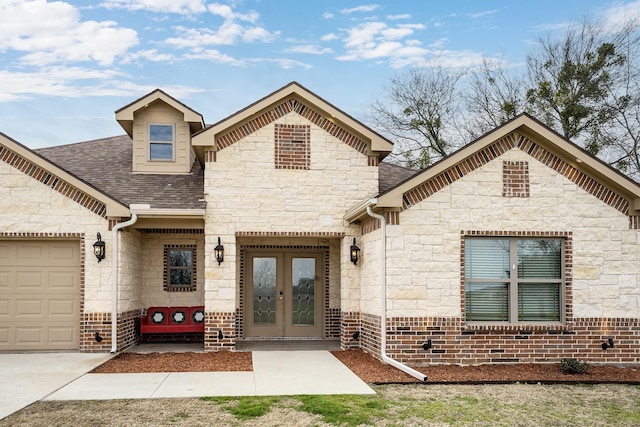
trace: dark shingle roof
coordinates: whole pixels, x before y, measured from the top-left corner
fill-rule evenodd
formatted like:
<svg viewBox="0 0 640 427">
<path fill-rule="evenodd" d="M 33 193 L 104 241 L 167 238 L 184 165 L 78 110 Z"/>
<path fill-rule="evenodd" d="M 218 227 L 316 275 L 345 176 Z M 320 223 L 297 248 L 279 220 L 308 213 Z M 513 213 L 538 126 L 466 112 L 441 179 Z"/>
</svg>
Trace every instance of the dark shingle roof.
<svg viewBox="0 0 640 427">
<path fill-rule="evenodd" d="M 381 162 L 379 165 L 379 193 L 381 194 L 419 172 L 419 171 L 411 169 L 401 166 L 385 162 Z"/>
<path fill-rule="evenodd" d="M 136 204 L 150 204 L 152 208 L 169 209 L 204 209 L 203 195 L 204 181 L 204 172 L 199 162 L 195 160 L 190 174 L 175 175 L 163 174 L 132 174 L 132 141 L 127 135 L 34 150 L 39 154 L 77 177 L 87 182 L 125 205 Z"/>
</svg>

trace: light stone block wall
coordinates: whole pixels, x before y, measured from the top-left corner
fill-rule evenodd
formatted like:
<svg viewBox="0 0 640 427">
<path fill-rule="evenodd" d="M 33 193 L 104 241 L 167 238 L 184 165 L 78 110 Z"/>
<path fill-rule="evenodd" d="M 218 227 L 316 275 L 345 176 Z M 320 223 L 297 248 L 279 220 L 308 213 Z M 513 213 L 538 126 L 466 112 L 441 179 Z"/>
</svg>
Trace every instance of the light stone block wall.
<svg viewBox="0 0 640 427">
<path fill-rule="evenodd" d="M 207 310 L 218 312 L 231 312 L 235 310 L 236 299 L 237 249 L 235 235 L 239 232 L 310 232 L 346 233 L 349 229 L 343 218 L 346 211 L 358 202 L 377 193 L 378 168 L 368 166 L 368 158 L 295 113 L 290 113 L 217 153 L 217 161 L 207 163 L 205 173 L 205 196 L 207 203 L 205 225 L 207 253 L 212 254 L 219 235 L 225 248 L 225 260 L 219 267 L 213 256 L 208 257 L 205 274 L 206 288 L 205 297 Z M 311 161 L 309 170 L 295 170 L 275 169 L 274 150 L 274 130 L 276 124 L 309 124 L 311 128 Z M 349 280 L 349 274 L 343 270 L 342 280 Z M 340 269 L 340 264 L 332 264 L 332 269 Z M 342 259 L 349 256 L 341 253 Z"/>
<path fill-rule="evenodd" d="M 8 165 L 0 161 L 0 200 L 2 200 L 2 214 L 0 218 L 0 232 L 15 233 L 85 233 L 85 313 L 111 311 L 111 234 L 108 230 L 108 221 L 85 208 L 68 198 Z M 106 258 L 99 263 L 93 254 L 93 245 L 99 231 L 106 246 Z"/>
<path fill-rule="evenodd" d="M 461 316 L 460 230 L 503 231 L 573 231 L 573 317 L 625 318 L 638 316 L 640 305 L 639 269 L 640 249 L 637 230 L 630 230 L 628 217 L 589 194 L 564 177 L 517 149 L 513 149 L 499 158 L 478 169 L 400 214 L 400 225 L 388 227 L 388 276 L 390 301 L 389 316 Z M 502 198 L 502 160 L 529 162 L 530 184 L 530 198 Z"/>
<path fill-rule="evenodd" d="M 147 260 L 143 256 L 143 237 L 137 230 L 130 228 L 125 228 L 118 231 L 119 244 L 118 295 L 118 312 L 121 313 L 133 310 L 139 309 L 144 306 L 142 300 L 142 287 L 143 267 L 147 265 Z"/>
<path fill-rule="evenodd" d="M 363 235 L 361 239 L 363 245 L 359 245 L 361 249 L 360 274 L 359 278 L 360 312 L 379 316 L 381 312 L 381 283 L 382 276 L 381 239 L 381 229 Z M 387 261 L 387 269 L 389 265 Z"/>
<path fill-rule="evenodd" d="M 204 270 L 205 259 L 203 235 L 165 234 L 145 234 L 142 239 L 143 263 L 143 270 L 139 286 L 141 294 L 141 307 L 145 308 L 153 306 L 198 306 L 204 304 Z M 196 245 L 196 290 L 188 292 L 169 292 L 164 290 L 164 245 Z"/>
</svg>

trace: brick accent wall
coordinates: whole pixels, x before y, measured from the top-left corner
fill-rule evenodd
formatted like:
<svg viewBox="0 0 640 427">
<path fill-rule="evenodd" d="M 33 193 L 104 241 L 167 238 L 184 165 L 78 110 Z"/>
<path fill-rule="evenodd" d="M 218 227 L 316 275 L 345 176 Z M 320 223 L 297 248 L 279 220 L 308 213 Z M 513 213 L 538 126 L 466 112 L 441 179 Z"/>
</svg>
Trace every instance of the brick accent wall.
<svg viewBox="0 0 640 427">
<path fill-rule="evenodd" d="M 292 169 L 309 170 L 311 161 L 310 126 L 306 125 L 297 125 L 275 124 L 275 169 Z"/>
<path fill-rule="evenodd" d="M 110 352 L 112 345 L 112 340 L 111 331 L 112 325 L 110 312 L 103 312 L 99 313 L 82 313 L 81 319 L 80 352 Z M 119 313 L 118 318 L 117 332 L 118 336 L 117 351 L 121 351 L 138 343 L 139 331 L 139 318 L 145 315 L 145 309 L 140 309 Z M 95 338 L 96 331 L 102 338 L 102 342 L 97 342 Z"/>
<path fill-rule="evenodd" d="M 295 112 L 330 134 L 353 148 L 363 154 L 367 154 L 368 150 L 368 144 L 361 138 L 350 131 L 336 124 L 307 104 L 300 99 L 294 96 L 274 105 L 273 107 L 254 118 L 229 131 L 216 136 L 216 140 L 218 144 L 218 149 L 221 150 L 231 145 L 245 137 L 291 112 Z"/>
<path fill-rule="evenodd" d="M 517 132 L 513 132 L 488 146 L 476 153 L 407 192 L 403 196 L 403 209 L 407 209 L 475 170 L 497 158 L 511 149 L 516 147 L 557 172 L 590 194 L 624 214 L 629 215 L 630 210 L 629 201 L 622 196 L 577 169 L 525 136 Z M 630 221 L 630 226 L 634 226 L 634 221 Z"/>
<path fill-rule="evenodd" d="M 379 229 L 381 226 L 380 222 L 377 218 L 367 217 L 361 222 L 361 234 L 364 235 Z M 384 211 L 379 214 L 384 215 L 387 225 L 400 225 L 400 211 Z"/>
<path fill-rule="evenodd" d="M 555 363 L 564 358 L 575 358 L 593 363 L 630 364 L 640 363 L 640 319 L 610 318 L 577 318 L 569 325 L 525 327 L 516 325 L 483 327 L 468 327 L 462 318 L 422 317 L 397 317 L 387 319 L 387 355 L 395 360 L 413 366 L 425 366 L 441 364 L 455 364 L 470 365 L 490 363 Z M 341 327 L 341 348 L 346 349 L 358 347 L 380 360 L 380 316 L 351 312 L 342 314 Z M 602 346 L 609 338 L 613 339 L 614 347 L 603 350 Z M 353 340 L 352 335 L 356 330 L 360 331 L 359 341 Z M 430 339 L 433 348 L 425 350 L 423 346 Z"/>
<path fill-rule="evenodd" d="M 0 159 L 25 174 L 37 180 L 43 184 L 65 196 L 94 213 L 106 219 L 106 205 L 98 200 L 80 190 L 61 178 L 47 171 L 26 158 L 4 146 L 0 145 Z"/>
<path fill-rule="evenodd" d="M 528 162 L 522 161 L 503 161 L 503 197 L 529 197 L 529 191 L 530 187 L 529 180 L 529 166 Z"/>
<path fill-rule="evenodd" d="M 213 351 L 230 350 L 235 350 L 236 334 L 236 317 L 234 312 L 205 312 L 205 321 L 204 348 L 207 352 Z M 222 338 L 219 337 L 220 332 L 222 332 Z"/>
<path fill-rule="evenodd" d="M 360 319 L 360 314 L 356 312 L 345 312 L 341 313 L 340 324 L 340 344 L 342 349 L 352 349 L 360 347 L 360 337 L 356 338 L 353 337 L 355 333 L 361 334 Z"/>
<path fill-rule="evenodd" d="M 462 318 L 394 318 L 388 320 L 387 352 L 389 356 L 401 362 L 416 366 L 424 366 L 434 364 L 460 364 L 469 365 L 485 363 L 537 363 L 556 362 L 565 357 L 576 358 L 590 362 L 611 363 L 640 363 L 640 319 L 613 319 L 585 318 L 575 319 L 572 325 L 553 327 L 525 327 L 519 328 L 515 325 L 503 329 L 497 326 L 483 329 L 467 329 Z M 611 337 L 615 347 L 603 350 L 601 344 Z M 430 338 L 434 347 L 425 351 L 422 346 Z"/>
</svg>

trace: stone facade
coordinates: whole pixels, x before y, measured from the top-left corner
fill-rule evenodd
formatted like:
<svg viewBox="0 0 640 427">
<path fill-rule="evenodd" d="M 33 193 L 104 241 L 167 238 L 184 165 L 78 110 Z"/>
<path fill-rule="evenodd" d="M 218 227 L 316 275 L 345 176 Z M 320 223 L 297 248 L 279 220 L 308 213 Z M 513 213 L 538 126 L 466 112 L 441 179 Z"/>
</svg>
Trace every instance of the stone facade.
<svg viewBox="0 0 640 427">
<path fill-rule="evenodd" d="M 387 275 L 388 354 L 400 361 L 418 366 L 439 363 L 549 362 L 564 357 L 575 357 L 597 362 L 636 363 L 640 360 L 640 332 L 638 326 L 640 307 L 640 290 L 636 261 L 640 258 L 639 231 L 630 227 L 628 215 L 620 209 L 615 197 L 596 197 L 592 186 L 585 185 L 561 174 L 520 149 L 512 148 L 483 165 L 443 186 L 401 212 L 398 225 L 387 225 L 386 265 Z M 564 313 L 562 324 L 467 324 L 464 315 L 464 237 L 481 235 L 546 237 L 555 236 L 565 239 Z M 365 248 L 361 287 L 363 312 L 378 317 L 379 291 L 369 287 L 369 282 L 377 277 L 379 267 L 368 261 L 368 256 L 378 256 L 379 231 L 372 231 L 363 237 Z M 362 321 L 362 328 L 379 328 L 379 323 Z M 614 348 L 603 349 L 602 344 L 613 338 Z M 424 350 L 423 345 L 430 340 L 433 348 Z"/>
<path fill-rule="evenodd" d="M 341 309 L 342 289 L 355 289 L 357 267 L 348 262 L 348 247 L 357 228 L 345 224 L 343 217 L 348 207 L 376 192 L 377 186 L 377 168 L 369 165 L 369 158 L 295 112 L 291 112 L 216 153 L 215 160 L 207 163 L 205 185 L 209 190 L 206 219 L 207 252 L 212 252 L 219 235 L 225 248 L 225 260 L 220 265 L 211 258 L 205 268 L 205 305 L 207 311 L 234 313 L 240 306 L 242 293 L 239 280 L 242 244 L 289 248 L 323 245 L 330 247 L 329 255 L 327 307 L 324 316 L 326 323 L 325 338 L 338 337 L 336 312 Z M 308 168 L 282 167 L 282 159 L 276 160 L 276 139 L 281 137 L 283 127 L 302 129 L 309 133 Z"/>
</svg>

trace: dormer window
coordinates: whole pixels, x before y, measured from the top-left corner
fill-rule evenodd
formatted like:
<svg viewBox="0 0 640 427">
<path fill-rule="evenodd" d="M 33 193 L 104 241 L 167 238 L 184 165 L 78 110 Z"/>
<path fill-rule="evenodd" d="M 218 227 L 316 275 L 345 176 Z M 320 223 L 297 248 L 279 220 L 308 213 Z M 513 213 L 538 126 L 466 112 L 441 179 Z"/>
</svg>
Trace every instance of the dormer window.
<svg viewBox="0 0 640 427">
<path fill-rule="evenodd" d="M 149 161 L 174 161 L 174 125 L 162 124 L 149 124 Z"/>
</svg>

